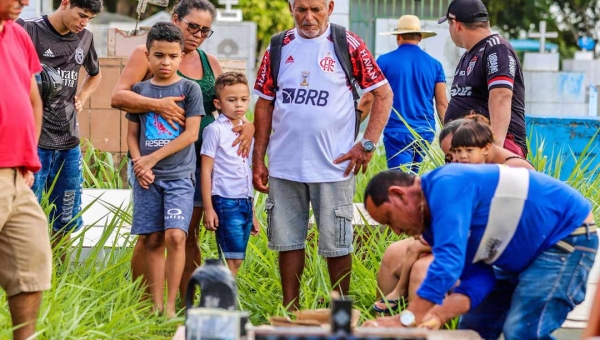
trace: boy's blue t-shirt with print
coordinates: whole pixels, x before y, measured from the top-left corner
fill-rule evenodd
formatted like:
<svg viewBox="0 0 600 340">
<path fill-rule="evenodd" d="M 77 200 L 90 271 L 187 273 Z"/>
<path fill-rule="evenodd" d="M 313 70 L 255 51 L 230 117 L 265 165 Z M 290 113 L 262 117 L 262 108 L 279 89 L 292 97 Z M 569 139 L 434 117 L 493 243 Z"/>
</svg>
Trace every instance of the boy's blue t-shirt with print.
<svg viewBox="0 0 600 340">
<path fill-rule="evenodd" d="M 499 180 L 499 165 L 475 164 L 450 164 L 432 171 L 421 178 L 421 186 L 431 214 L 431 227 L 422 234 L 432 247 L 434 259 L 430 266 L 426 277 L 417 292 L 419 296 L 440 305 L 447 293 L 459 279 L 461 283 L 453 291 L 470 296 L 472 309 L 493 289 L 495 278 L 493 266 L 509 273 L 518 273 L 525 269 L 536 257 L 570 234 L 575 229 L 582 224 L 592 209 L 591 203 L 576 190 L 564 183 L 547 175 L 530 170 L 528 193 L 516 231 L 506 248 L 496 261 L 489 265 L 480 261 L 473 264 L 473 260 L 487 226 L 491 205 Z"/>
<path fill-rule="evenodd" d="M 150 79 L 136 84 L 132 87 L 132 91 L 148 98 L 180 97 L 184 95 L 185 99 L 177 103 L 184 109 L 186 118 L 205 115 L 200 86 L 194 82 L 184 78 L 173 84 L 165 86 L 152 84 Z M 135 114 L 127 113 L 126 118 L 131 121 L 140 124 L 139 135 L 139 146 L 141 155 L 146 156 L 166 145 L 179 136 L 186 128 L 177 124 L 177 129 L 173 128 L 167 121 L 154 111 L 142 114 Z M 152 169 L 156 180 L 170 180 L 193 177 L 196 166 L 196 158 L 194 144 L 190 145 L 176 153 L 169 156 L 158 162 Z"/>
</svg>

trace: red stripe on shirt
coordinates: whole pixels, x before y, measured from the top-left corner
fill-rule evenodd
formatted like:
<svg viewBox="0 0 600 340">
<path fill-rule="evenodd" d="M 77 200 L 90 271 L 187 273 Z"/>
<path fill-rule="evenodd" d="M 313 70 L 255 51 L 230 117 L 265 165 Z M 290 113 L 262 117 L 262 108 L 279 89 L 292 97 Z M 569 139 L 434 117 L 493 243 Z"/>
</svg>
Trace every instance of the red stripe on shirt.
<svg viewBox="0 0 600 340">
<path fill-rule="evenodd" d="M 509 77 L 504 76 L 501 76 L 493 78 L 488 81 L 488 87 L 492 82 L 499 81 L 507 81 L 511 83 L 512 84 L 514 84 L 514 79 L 513 79 Z"/>
</svg>

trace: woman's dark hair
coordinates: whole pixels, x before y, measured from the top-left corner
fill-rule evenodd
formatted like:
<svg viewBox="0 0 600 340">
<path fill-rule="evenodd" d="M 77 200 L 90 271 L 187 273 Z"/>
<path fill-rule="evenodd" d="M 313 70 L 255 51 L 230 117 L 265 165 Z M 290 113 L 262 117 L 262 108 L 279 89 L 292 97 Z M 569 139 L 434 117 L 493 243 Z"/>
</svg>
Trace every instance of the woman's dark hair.
<svg viewBox="0 0 600 340">
<path fill-rule="evenodd" d="M 454 131 L 451 144 L 452 148 L 461 147 L 477 147 L 482 148 L 494 142 L 494 137 L 488 119 L 484 116 L 477 114 L 470 114 L 462 119 L 464 122 Z"/>
<path fill-rule="evenodd" d="M 474 120 L 485 124 L 489 126 L 490 124 L 489 120 L 478 111 L 474 110 L 471 110 L 464 116 L 458 119 L 453 120 L 445 124 L 439 135 L 438 140 L 440 144 L 447 136 L 455 133 L 459 126 L 465 123 L 469 120 Z"/>
<path fill-rule="evenodd" d="M 205 11 L 209 12 L 214 22 L 216 15 L 216 11 L 215 7 L 212 3 L 207 0 L 182 0 L 177 3 L 173 9 L 172 13 L 177 15 L 179 18 L 183 18 L 189 14 L 191 10 L 196 9 L 201 11 Z"/>
<path fill-rule="evenodd" d="M 454 134 L 454 133 L 458 128 L 461 125 L 465 122 L 465 119 L 460 118 L 462 119 L 458 119 L 451 121 L 444 125 L 443 129 L 441 131 L 438 138 L 440 144 L 447 136 Z"/>
<path fill-rule="evenodd" d="M 377 208 L 378 207 L 389 200 L 388 188 L 392 186 L 398 186 L 407 187 L 413 185 L 416 177 L 412 174 L 408 174 L 398 170 L 387 170 L 379 173 L 370 180 L 365 190 L 364 197 L 365 205 L 369 196 Z"/>
<path fill-rule="evenodd" d="M 151 47 L 154 41 L 177 42 L 183 50 L 184 39 L 181 30 L 177 26 L 170 22 L 156 22 L 151 28 L 147 36 L 146 47 L 149 52 Z"/>
</svg>

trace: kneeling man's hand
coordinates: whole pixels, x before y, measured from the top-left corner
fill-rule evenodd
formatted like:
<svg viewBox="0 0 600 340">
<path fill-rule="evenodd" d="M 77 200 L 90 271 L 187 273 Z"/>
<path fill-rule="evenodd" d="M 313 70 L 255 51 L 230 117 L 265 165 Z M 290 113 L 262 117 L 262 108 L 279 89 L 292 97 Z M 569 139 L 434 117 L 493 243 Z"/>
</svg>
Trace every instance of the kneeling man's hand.
<svg viewBox="0 0 600 340">
<path fill-rule="evenodd" d="M 443 323 L 441 319 L 436 315 L 435 314 L 427 313 L 423 318 L 422 322 L 421 323 L 418 327 L 432 330 L 436 330 L 440 329 L 443 325 Z"/>
<path fill-rule="evenodd" d="M 395 327 L 395 328 L 399 327 L 403 327 L 404 326 L 400 323 L 400 319 L 398 315 L 394 315 L 396 316 L 379 317 L 374 320 L 369 320 L 363 323 L 361 327 Z"/>
</svg>

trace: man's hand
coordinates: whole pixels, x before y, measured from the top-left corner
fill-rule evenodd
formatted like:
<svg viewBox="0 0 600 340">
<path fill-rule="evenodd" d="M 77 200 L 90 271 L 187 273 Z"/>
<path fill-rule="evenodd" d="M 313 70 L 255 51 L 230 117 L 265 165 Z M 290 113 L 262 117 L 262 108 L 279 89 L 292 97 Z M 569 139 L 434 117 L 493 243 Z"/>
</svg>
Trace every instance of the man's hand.
<svg viewBox="0 0 600 340">
<path fill-rule="evenodd" d="M 204 216 L 204 225 L 207 230 L 212 231 L 216 231 L 219 225 L 218 217 L 214 209 L 205 209 Z"/>
<path fill-rule="evenodd" d="M 34 183 L 35 179 L 34 175 L 31 171 L 27 170 L 24 170 L 22 174 L 26 185 L 30 187 L 32 187 Z"/>
<path fill-rule="evenodd" d="M 260 192 L 264 193 L 268 193 L 269 189 L 267 185 L 268 183 L 268 170 L 264 162 L 256 161 L 253 164 L 252 172 L 253 170 L 253 184 L 255 189 Z"/>
<path fill-rule="evenodd" d="M 355 175 L 359 173 L 361 169 L 363 174 L 366 172 L 368 164 L 373 156 L 373 153 L 364 151 L 363 147 L 360 143 L 356 143 L 349 152 L 341 156 L 334 160 L 334 164 L 338 164 L 343 162 L 349 160 L 350 162 L 343 176 L 348 176 L 353 170 Z"/>
<path fill-rule="evenodd" d="M 238 155 L 242 156 L 243 158 L 247 158 L 249 155 L 255 130 L 254 124 L 251 121 L 240 126 L 233 127 L 233 131 L 240 134 L 235 140 L 232 145 L 234 147 L 239 144 L 238 151 Z"/>
<path fill-rule="evenodd" d="M 76 113 L 80 113 L 82 111 L 83 105 L 82 101 L 81 101 L 79 96 L 77 95 L 75 95 L 74 98 L 74 107 L 76 111 Z"/>
<path fill-rule="evenodd" d="M 380 317 L 379 317 L 373 320 L 369 320 L 363 323 L 361 327 L 402 327 L 404 326 L 400 323 L 400 319 L 398 315 L 394 315 L 396 316 Z"/>
<path fill-rule="evenodd" d="M 260 228 L 261 230 L 260 224 L 256 216 L 253 216 L 253 222 L 251 232 L 252 237 L 253 236 L 257 236 L 260 232 Z"/>
<path fill-rule="evenodd" d="M 184 109 L 177 104 L 180 101 L 184 100 L 185 96 L 176 97 L 172 96 L 159 99 L 158 98 L 160 110 L 158 108 L 157 113 L 164 119 L 168 122 L 170 126 L 177 130 L 178 128 L 178 124 L 181 126 L 185 126 L 185 114 Z"/>
<path fill-rule="evenodd" d="M 443 325 L 443 323 L 441 319 L 436 315 L 431 313 L 427 313 L 423 318 L 421 323 L 418 327 L 432 330 L 436 330 L 440 329 Z"/>
</svg>

